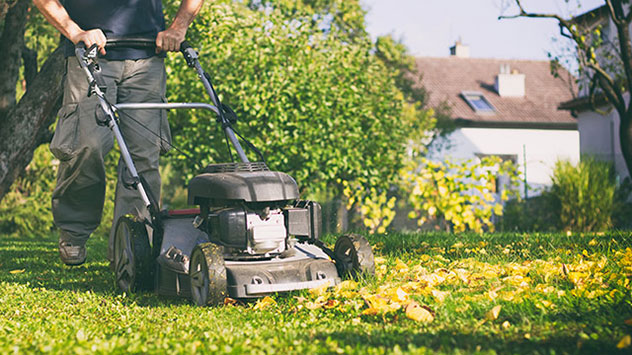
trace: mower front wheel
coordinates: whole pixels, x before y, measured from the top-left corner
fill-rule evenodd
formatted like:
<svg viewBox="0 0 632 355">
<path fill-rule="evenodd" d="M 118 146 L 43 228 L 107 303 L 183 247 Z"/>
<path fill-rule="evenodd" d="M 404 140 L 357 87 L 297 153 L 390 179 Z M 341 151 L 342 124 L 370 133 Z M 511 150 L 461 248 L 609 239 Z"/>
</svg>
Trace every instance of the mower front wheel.
<svg viewBox="0 0 632 355">
<path fill-rule="evenodd" d="M 191 288 L 191 296 L 194 303 L 199 306 L 216 305 L 222 304 L 227 296 L 227 284 L 226 271 L 223 253 L 223 247 L 213 243 L 203 243 L 196 246 L 191 253 L 189 272 Z"/>
<path fill-rule="evenodd" d="M 336 266 L 341 277 L 348 277 L 357 278 L 363 274 L 371 276 L 375 274 L 375 263 L 372 249 L 366 238 L 360 235 L 352 234 L 340 236 L 336 242 L 334 248 L 334 253 Z"/>
<path fill-rule="evenodd" d="M 114 239 L 114 262 L 116 282 L 117 286 L 124 292 L 150 291 L 153 287 L 153 266 L 151 253 L 151 249 L 146 229 L 143 223 L 136 221 L 133 217 L 127 216 L 123 216 L 117 222 Z"/>
</svg>

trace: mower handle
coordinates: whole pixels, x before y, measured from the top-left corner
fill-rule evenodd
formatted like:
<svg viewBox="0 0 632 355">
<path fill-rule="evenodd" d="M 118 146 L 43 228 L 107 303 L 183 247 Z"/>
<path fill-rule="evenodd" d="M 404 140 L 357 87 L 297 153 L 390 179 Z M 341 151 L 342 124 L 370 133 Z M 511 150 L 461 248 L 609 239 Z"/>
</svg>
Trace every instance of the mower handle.
<svg viewBox="0 0 632 355">
<path fill-rule="evenodd" d="M 119 38 L 113 37 L 115 38 L 109 38 L 107 39 L 105 48 L 111 49 L 122 48 L 152 49 L 156 47 L 155 38 L 139 37 L 123 37 Z M 180 50 L 183 54 L 187 48 L 192 48 L 190 44 L 186 40 L 181 43 Z M 83 42 L 79 42 L 74 48 L 85 48 L 85 44 Z"/>
</svg>

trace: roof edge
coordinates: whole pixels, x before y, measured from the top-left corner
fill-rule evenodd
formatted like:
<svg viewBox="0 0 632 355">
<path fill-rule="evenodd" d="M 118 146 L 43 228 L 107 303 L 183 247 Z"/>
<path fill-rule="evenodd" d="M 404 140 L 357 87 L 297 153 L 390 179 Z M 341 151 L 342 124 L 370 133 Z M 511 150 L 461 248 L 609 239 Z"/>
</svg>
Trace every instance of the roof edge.
<svg viewBox="0 0 632 355">
<path fill-rule="evenodd" d="M 508 122 L 486 121 L 478 121 L 467 119 L 459 118 L 455 120 L 456 126 L 467 128 L 483 128 L 526 129 L 560 130 L 578 130 L 578 123 L 545 122 Z"/>
</svg>

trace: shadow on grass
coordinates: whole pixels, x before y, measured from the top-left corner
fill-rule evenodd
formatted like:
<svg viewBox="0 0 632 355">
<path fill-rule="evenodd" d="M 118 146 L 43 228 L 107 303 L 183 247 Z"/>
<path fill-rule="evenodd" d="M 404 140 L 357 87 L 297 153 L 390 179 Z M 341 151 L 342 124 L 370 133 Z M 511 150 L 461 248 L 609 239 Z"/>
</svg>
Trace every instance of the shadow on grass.
<svg viewBox="0 0 632 355">
<path fill-rule="evenodd" d="M 562 335 L 554 335 L 541 339 L 525 339 L 523 335 L 517 335 L 511 338 L 505 338 L 501 335 L 475 333 L 463 333 L 463 329 L 448 329 L 425 333 L 421 328 L 419 331 L 397 329 L 376 329 L 369 332 L 360 332 L 353 329 L 328 333 L 316 334 L 315 339 L 325 342 L 332 340 L 336 341 L 340 347 L 348 346 L 352 348 L 379 348 L 392 349 L 397 346 L 404 350 L 412 347 L 429 349 L 436 351 L 451 353 L 458 349 L 467 353 L 475 353 L 493 351 L 499 353 L 529 353 L 533 354 L 576 353 L 594 354 L 598 353 L 607 354 L 622 354 L 626 353 L 614 345 L 611 341 L 591 339 L 582 343 L 578 343 L 576 334 Z"/>
<path fill-rule="evenodd" d="M 63 264 L 59 257 L 56 236 L 52 235 L 36 239 L 32 237 L 4 236 L 0 239 L 0 282 L 16 282 L 44 288 L 59 290 L 87 291 L 111 294 L 114 290 L 112 275 L 105 256 L 107 243 L 103 238 L 95 237 L 88 241 L 88 259 L 86 263 L 80 266 L 70 267 Z"/>
</svg>

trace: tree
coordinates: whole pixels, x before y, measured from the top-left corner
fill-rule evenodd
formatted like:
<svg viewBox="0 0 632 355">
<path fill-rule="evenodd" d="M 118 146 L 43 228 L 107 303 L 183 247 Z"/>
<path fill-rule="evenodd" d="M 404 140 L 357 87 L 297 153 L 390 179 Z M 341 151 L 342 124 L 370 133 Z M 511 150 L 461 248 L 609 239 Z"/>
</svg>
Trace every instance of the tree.
<svg viewBox="0 0 632 355">
<path fill-rule="evenodd" d="M 584 26 L 573 19 L 565 19 L 556 14 L 533 13 L 526 11 L 520 0 L 514 0 L 519 9 L 519 13 L 511 16 L 500 16 L 499 19 L 505 19 L 522 17 L 533 18 L 550 18 L 558 21 L 561 35 L 574 43 L 577 49 L 577 59 L 580 69 L 580 76 L 587 79 L 589 99 L 593 107 L 597 106 L 598 98 L 602 98 L 614 107 L 620 118 L 619 138 L 622 152 L 630 176 L 632 176 L 632 100 L 627 100 L 626 96 L 632 92 L 632 45 L 630 33 L 630 25 L 632 21 L 632 11 L 630 11 L 629 0 L 604 0 L 604 10 L 616 33 L 614 41 L 610 41 L 602 32 L 604 26 Z"/>
<path fill-rule="evenodd" d="M 31 161 L 35 148 L 50 139 L 49 127 L 55 118 L 61 102 L 63 69 L 63 55 L 59 49 L 51 53 L 38 72 L 37 53 L 26 47 L 24 36 L 27 23 L 32 17 L 30 0 L 1 0 L 0 5 L 0 147 L 0 201 L 16 178 Z M 17 93 L 20 68 L 23 64 L 26 91 L 18 101 Z"/>
<path fill-rule="evenodd" d="M 307 194 L 326 193 L 330 196 L 341 196 L 344 180 L 367 187 L 387 188 L 401 167 L 409 137 L 417 137 L 434 126 L 432 119 L 419 104 L 410 105 L 408 92 L 399 88 L 400 71 L 375 54 L 375 47 L 364 29 L 364 14 L 357 1 L 278 1 L 255 1 L 245 4 L 237 2 L 215 2 L 203 9 L 196 24 L 188 33 L 189 38 L 200 50 L 201 63 L 209 70 L 223 101 L 231 105 L 241 120 L 236 125 L 237 130 L 262 149 L 271 168 L 285 171 L 294 176 Z M 210 118 L 202 113 L 178 112 L 173 115 L 175 143 L 193 159 L 187 159 L 175 153 L 170 159 L 177 169 L 191 175 L 210 162 L 221 162 L 229 160 L 222 133 Z M 169 101 L 204 100 L 206 95 L 197 84 L 193 73 L 175 56 L 170 75 Z"/>
</svg>

